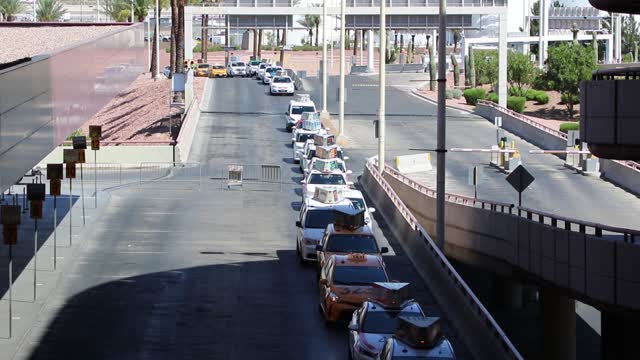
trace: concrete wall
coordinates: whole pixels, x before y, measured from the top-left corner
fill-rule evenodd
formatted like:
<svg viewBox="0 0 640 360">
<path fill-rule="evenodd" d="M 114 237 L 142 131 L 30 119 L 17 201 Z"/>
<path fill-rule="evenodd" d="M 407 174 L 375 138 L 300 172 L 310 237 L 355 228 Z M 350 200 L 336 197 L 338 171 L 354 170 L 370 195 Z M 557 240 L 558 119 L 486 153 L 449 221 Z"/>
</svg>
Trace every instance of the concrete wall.
<svg viewBox="0 0 640 360">
<path fill-rule="evenodd" d="M 4 190 L 22 177 L 25 173 L 59 144 L 74 130 L 78 128 L 103 107 L 118 93 L 131 83 L 143 70 L 145 60 L 142 24 L 120 27 L 103 36 L 84 43 L 57 50 L 51 53 L 35 57 L 31 61 L 0 71 L 0 190 Z"/>
<path fill-rule="evenodd" d="M 561 133 L 543 129 L 542 125 L 526 122 L 523 116 L 509 110 L 503 109 L 499 109 L 492 104 L 486 103 L 480 103 L 476 106 L 475 113 L 483 117 L 493 123 L 496 116 L 502 116 L 502 128 L 512 133 L 545 150 L 562 150 L 566 149 L 566 137 L 563 137 Z M 564 158 L 564 156 L 559 157 Z"/>
<path fill-rule="evenodd" d="M 616 161 L 605 159 L 600 159 L 600 167 L 601 177 L 615 184 L 636 195 L 640 196 L 640 170 L 639 170 Z"/>
<path fill-rule="evenodd" d="M 506 336 L 488 312 L 440 251 L 421 226 L 409 220 L 408 209 L 401 204 L 394 202 L 394 198 L 388 190 L 389 185 L 378 177 L 366 167 L 360 181 L 361 185 L 377 209 L 377 213 L 381 214 L 396 238 L 425 283 L 432 291 L 436 300 L 444 312 L 446 317 L 453 325 L 460 334 L 463 340 L 477 359 L 516 359 L 521 358 Z"/>
<path fill-rule="evenodd" d="M 98 163 L 111 163 L 122 164 L 123 167 L 132 166 L 136 167 L 143 163 L 152 163 L 156 162 L 169 163 L 173 161 L 173 146 L 167 145 L 160 145 L 156 146 L 102 146 L 96 153 Z M 63 149 L 68 147 L 58 146 L 38 163 L 40 167 L 45 168 L 47 163 L 63 163 Z M 86 163 L 94 163 L 94 153 L 90 149 L 86 151 Z M 176 162 L 180 162 L 179 151 L 176 146 Z"/>
<path fill-rule="evenodd" d="M 582 301 L 595 305 L 618 305 L 640 311 L 640 272 L 631 270 L 640 259 L 640 244 L 625 243 L 619 239 L 603 238 L 545 224 L 512 214 L 451 202 L 446 202 L 446 214 L 445 249 L 451 245 L 464 248 L 477 254 L 496 259 L 575 294 Z M 435 227 L 435 198 L 429 196 L 401 179 L 387 173 L 385 177 L 390 185 L 427 231 L 434 233 Z"/>
</svg>

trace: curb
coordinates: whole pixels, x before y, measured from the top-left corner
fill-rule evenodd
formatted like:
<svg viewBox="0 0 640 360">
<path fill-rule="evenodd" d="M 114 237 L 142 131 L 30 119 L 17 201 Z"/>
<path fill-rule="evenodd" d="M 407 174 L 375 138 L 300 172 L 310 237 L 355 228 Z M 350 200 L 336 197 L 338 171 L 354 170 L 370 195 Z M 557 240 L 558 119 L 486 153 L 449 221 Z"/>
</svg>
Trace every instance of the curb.
<svg viewBox="0 0 640 360">
<path fill-rule="evenodd" d="M 426 96 L 419 93 L 415 90 L 415 89 L 411 91 L 411 94 L 420 98 L 435 105 L 438 105 L 438 103 L 432 99 Z M 475 112 L 465 108 L 460 107 L 453 105 L 446 105 L 447 108 L 449 108 L 464 112 L 470 114 L 475 114 Z"/>
</svg>

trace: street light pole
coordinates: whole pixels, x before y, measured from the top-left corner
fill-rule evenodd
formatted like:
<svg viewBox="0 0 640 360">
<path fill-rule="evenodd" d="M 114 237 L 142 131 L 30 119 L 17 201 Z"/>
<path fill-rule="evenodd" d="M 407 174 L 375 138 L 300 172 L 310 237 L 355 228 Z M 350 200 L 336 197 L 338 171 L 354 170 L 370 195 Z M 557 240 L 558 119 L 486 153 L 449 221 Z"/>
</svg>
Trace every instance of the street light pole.
<svg viewBox="0 0 640 360">
<path fill-rule="evenodd" d="M 326 23 L 327 15 L 327 0 L 323 0 L 323 13 L 322 17 L 323 31 L 322 42 L 323 40 L 323 56 L 322 77 L 322 108 L 323 116 L 327 116 L 327 45 L 326 41 L 327 39 L 326 35 L 327 27 Z"/>
<path fill-rule="evenodd" d="M 134 0 L 131 0 L 131 23 L 132 23 L 136 22 L 134 20 Z"/>
<path fill-rule="evenodd" d="M 157 80 L 159 79 L 160 59 L 160 45 L 159 47 L 160 42 L 159 29 L 160 31 L 159 24 L 159 0 L 156 0 L 155 13 L 155 25 L 156 29 L 155 32 L 156 50 L 156 62 L 157 66 L 156 66 L 154 75 L 154 79 Z"/>
<path fill-rule="evenodd" d="M 380 23 L 379 70 L 379 118 L 377 126 L 378 126 L 378 161 L 380 174 L 383 174 L 385 166 L 385 120 L 386 106 L 385 102 L 386 94 L 386 70 L 385 66 L 386 52 L 386 1 L 380 1 Z"/>
<path fill-rule="evenodd" d="M 437 124 L 437 183 L 436 196 L 437 200 L 436 217 L 437 222 L 436 227 L 436 242 L 441 249 L 444 249 L 445 233 L 445 166 L 446 144 L 446 0 L 440 0 L 439 7 L 438 56 L 438 101 Z"/>
<path fill-rule="evenodd" d="M 346 20 L 345 16 L 346 8 L 346 0 L 340 0 L 341 4 L 341 22 L 340 45 L 340 70 L 339 109 L 339 134 L 341 137 L 344 133 L 344 113 L 345 105 L 344 107 L 345 97 L 345 44 Z"/>
</svg>

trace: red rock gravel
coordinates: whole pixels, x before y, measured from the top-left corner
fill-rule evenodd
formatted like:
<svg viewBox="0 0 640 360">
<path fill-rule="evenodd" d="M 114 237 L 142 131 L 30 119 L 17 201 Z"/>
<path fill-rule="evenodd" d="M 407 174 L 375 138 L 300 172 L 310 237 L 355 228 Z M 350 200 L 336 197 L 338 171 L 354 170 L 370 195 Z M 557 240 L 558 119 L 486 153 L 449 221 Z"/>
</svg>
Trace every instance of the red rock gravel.
<svg viewBox="0 0 640 360">
<path fill-rule="evenodd" d="M 149 73 L 141 74 L 126 90 L 119 94 L 81 128 L 82 134 L 88 134 L 88 125 L 102 125 L 102 141 L 122 141 L 131 143 L 131 141 L 169 141 L 169 116 L 170 112 L 169 103 L 170 80 L 161 76 L 162 80 L 155 81 L 151 79 Z M 206 78 L 195 78 L 194 89 L 197 97 L 202 98 Z M 179 121 L 180 117 L 175 115 L 177 111 L 173 110 L 173 121 Z M 177 138 L 177 127 L 174 131 L 173 137 Z"/>
</svg>

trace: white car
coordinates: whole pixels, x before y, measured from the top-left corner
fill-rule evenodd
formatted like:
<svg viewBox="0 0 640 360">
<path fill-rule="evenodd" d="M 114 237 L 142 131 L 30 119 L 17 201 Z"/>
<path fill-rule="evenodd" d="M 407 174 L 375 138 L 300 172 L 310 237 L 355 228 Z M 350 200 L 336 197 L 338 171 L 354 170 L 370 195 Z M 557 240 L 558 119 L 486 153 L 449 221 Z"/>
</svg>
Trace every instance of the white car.
<svg viewBox="0 0 640 360">
<path fill-rule="evenodd" d="M 278 71 L 283 69 L 280 67 L 275 67 L 271 66 L 273 67 L 268 67 L 266 68 L 263 76 L 262 79 L 263 84 L 271 84 L 272 80 L 276 75 Z"/>
<path fill-rule="evenodd" d="M 301 182 L 303 186 L 303 197 L 308 196 L 310 194 L 314 194 L 316 187 L 320 186 L 324 188 L 340 190 L 344 191 L 349 189 L 354 183 L 348 180 L 346 173 L 338 172 L 323 172 L 315 170 L 311 170 Z"/>
<path fill-rule="evenodd" d="M 301 159 L 302 155 L 302 150 L 307 142 L 309 141 L 313 142 L 313 138 L 314 134 L 318 133 L 318 130 L 298 130 L 292 139 L 292 143 L 293 151 L 292 157 L 294 161 L 294 163 L 298 163 Z"/>
<path fill-rule="evenodd" d="M 324 235 L 325 230 L 328 224 L 333 223 L 333 211 L 342 209 L 347 210 L 354 207 L 349 199 L 339 196 L 335 201 L 327 202 L 315 196 L 313 197 L 308 197 L 304 199 L 296 225 L 297 229 L 296 244 L 297 253 L 302 261 L 316 261 L 317 257 L 316 246 L 319 245 Z"/>
<path fill-rule="evenodd" d="M 163 70 L 163 73 L 165 77 L 169 78 L 171 74 L 170 71 L 170 66 L 165 66 Z"/>
<path fill-rule="evenodd" d="M 425 316 L 423 311 L 419 304 L 414 300 L 409 299 L 397 305 L 388 305 L 378 301 L 373 300 L 365 301 L 361 307 L 353 313 L 351 320 L 348 326 L 349 331 L 348 340 L 348 346 L 350 353 L 350 358 L 356 360 L 376 360 L 387 340 L 392 337 L 396 330 L 397 320 L 399 316 L 415 316 L 420 317 Z M 392 283 L 393 285 L 409 285 L 405 283 Z"/>
<path fill-rule="evenodd" d="M 308 168 L 310 163 L 316 156 L 316 145 L 312 142 L 308 142 L 304 146 L 301 152 L 302 156 L 300 160 L 300 169 L 303 171 Z M 345 161 L 349 159 L 349 157 L 345 155 L 340 147 L 338 145 L 337 152 L 337 158 Z"/>
<path fill-rule="evenodd" d="M 319 113 L 315 112 L 304 112 L 301 116 L 299 121 L 292 127 L 292 143 L 294 142 L 293 140 L 295 137 L 297 132 L 303 131 L 313 131 L 318 134 L 327 134 L 327 133 L 322 124 L 319 117 Z"/>
<path fill-rule="evenodd" d="M 315 157 L 317 158 L 313 158 L 309 164 L 310 167 L 303 169 L 305 176 L 314 170 L 325 172 L 341 172 L 347 174 L 351 174 L 352 172 L 351 170 L 347 170 L 345 162 L 340 159 L 335 158 L 333 159 L 322 159 Z"/>
<path fill-rule="evenodd" d="M 246 64 L 246 68 L 247 76 L 251 76 L 249 77 L 255 76 L 258 70 L 259 64 L 260 66 L 260 61 L 258 60 L 251 60 Z"/>
<path fill-rule="evenodd" d="M 256 73 L 256 77 L 261 80 L 262 80 L 263 77 L 266 69 L 272 65 L 265 63 L 261 63 L 260 65 L 259 63 L 258 69 Z"/>
<path fill-rule="evenodd" d="M 277 76 L 273 78 L 273 79 L 270 85 L 270 94 L 272 95 L 281 94 L 285 94 L 293 96 L 295 91 L 295 87 L 292 79 L 288 76 Z"/>
<path fill-rule="evenodd" d="M 397 330 L 393 337 L 387 339 L 376 360 L 392 360 L 400 358 L 404 360 L 419 359 L 423 359 L 454 360 L 456 357 L 451 343 L 438 332 L 435 328 L 441 326 L 436 322 L 439 322 L 439 318 L 429 317 L 410 317 L 400 316 L 398 320 L 398 328 L 404 329 L 411 328 L 401 332 Z"/>
<path fill-rule="evenodd" d="M 296 98 L 290 101 L 288 109 L 285 113 L 285 126 L 287 131 L 291 132 L 293 128 L 301 119 L 303 113 L 308 112 L 316 112 L 316 108 L 314 102 L 310 98 L 309 94 L 298 94 Z"/>
<path fill-rule="evenodd" d="M 246 70 L 246 66 L 244 62 L 230 62 L 227 68 L 227 72 L 229 77 L 240 76 L 246 77 L 247 75 Z"/>
<path fill-rule="evenodd" d="M 365 219 L 365 223 L 371 225 L 371 214 L 377 210 L 372 207 L 367 207 L 366 201 L 364 200 L 364 196 L 362 192 L 354 189 L 350 189 L 342 192 L 343 196 L 348 199 L 357 210 L 366 210 L 364 215 Z"/>
</svg>

